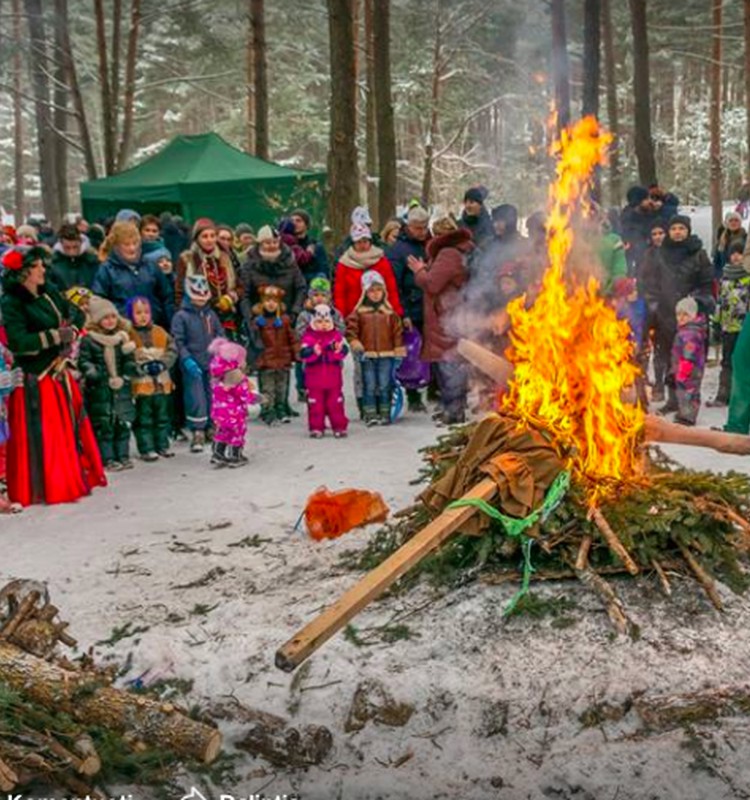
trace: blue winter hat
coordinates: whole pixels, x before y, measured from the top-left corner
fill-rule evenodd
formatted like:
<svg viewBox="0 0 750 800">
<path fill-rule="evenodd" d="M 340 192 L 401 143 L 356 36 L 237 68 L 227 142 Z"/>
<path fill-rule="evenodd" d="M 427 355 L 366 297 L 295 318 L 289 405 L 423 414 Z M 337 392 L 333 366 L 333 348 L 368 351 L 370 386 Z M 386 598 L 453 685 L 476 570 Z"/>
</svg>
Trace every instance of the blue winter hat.
<svg viewBox="0 0 750 800">
<path fill-rule="evenodd" d="M 141 215 L 133 209 L 122 209 L 117 212 L 115 219 L 115 222 L 134 222 L 139 225 L 141 219 Z"/>
<path fill-rule="evenodd" d="M 143 254 L 143 262 L 157 266 L 159 261 L 166 258 L 172 261 L 172 256 L 169 250 L 165 246 L 161 246 Z"/>
</svg>

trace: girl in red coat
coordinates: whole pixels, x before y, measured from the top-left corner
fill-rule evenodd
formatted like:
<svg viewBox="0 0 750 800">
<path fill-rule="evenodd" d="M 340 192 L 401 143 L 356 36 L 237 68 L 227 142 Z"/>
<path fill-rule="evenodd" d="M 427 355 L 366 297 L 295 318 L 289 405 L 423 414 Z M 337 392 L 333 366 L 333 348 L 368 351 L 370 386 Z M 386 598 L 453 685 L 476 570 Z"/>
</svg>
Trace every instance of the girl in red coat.
<svg viewBox="0 0 750 800">
<path fill-rule="evenodd" d="M 344 318 L 348 317 L 354 310 L 360 299 L 362 292 L 362 275 L 368 270 L 374 270 L 384 278 L 389 301 L 400 318 L 404 315 L 393 270 L 382 249 L 373 245 L 371 231 L 366 225 L 355 224 L 351 227 L 350 236 L 353 244 L 344 252 L 335 268 L 333 297 L 334 305 Z"/>
</svg>

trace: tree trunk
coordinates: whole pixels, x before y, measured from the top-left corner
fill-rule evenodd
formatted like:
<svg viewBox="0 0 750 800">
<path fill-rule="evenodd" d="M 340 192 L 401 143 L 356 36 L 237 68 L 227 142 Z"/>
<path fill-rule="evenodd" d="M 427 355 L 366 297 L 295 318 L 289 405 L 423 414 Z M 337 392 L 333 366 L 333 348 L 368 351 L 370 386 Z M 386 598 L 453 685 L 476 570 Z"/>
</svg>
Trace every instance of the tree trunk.
<svg viewBox="0 0 750 800">
<path fill-rule="evenodd" d="M 329 185 L 334 189 L 329 193 L 328 222 L 338 240 L 342 240 L 348 232 L 350 212 L 359 202 L 358 157 L 356 143 L 356 83 L 354 79 L 355 63 L 355 42 L 352 36 L 353 24 L 353 13 L 352 0 L 327 0 L 330 41 L 331 87 L 330 114 L 330 142 L 328 172 Z"/>
<path fill-rule="evenodd" d="M 553 74 L 555 103 L 558 117 L 557 122 L 559 131 L 570 123 L 571 114 L 570 101 L 569 62 L 567 48 L 567 42 L 565 12 L 565 0 L 551 0 L 552 32 L 552 70 Z"/>
<path fill-rule="evenodd" d="M 122 31 L 122 0 L 113 0 L 110 72 L 111 116 L 111 126 L 114 140 L 117 140 L 119 125 L 120 78 L 120 62 Z"/>
<path fill-rule="evenodd" d="M 245 62 L 246 102 L 246 151 L 251 154 L 255 154 L 255 111 L 254 88 L 254 60 L 252 7 L 253 0 L 247 0 L 247 22 Z"/>
<path fill-rule="evenodd" d="M 431 200 L 435 141 L 438 131 L 440 89 L 442 69 L 442 51 L 441 2 L 438 0 L 436 5 L 435 24 L 435 36 L 433 50 L 433 57 L 429 127 L 425 144 L 423 164 L 422 199 L 425 208 L 429 208 Z"/>
<path fill-rule="evenodd" d="M 657 183 L 656 167 L 653 142 L 651 132 L 650 107 L 651 109 L 649 66 L 649 52 L 647 18 L 646 0 L 629 0 L 631 16 L 633 43 L 635 147 L 640 181 L 646 186 Z"/>
<path fill-rule="evenodd" d="M 13 36 L 16 44 L 14 48 L 13 67 L 14 92 L 13 97 L 14 129 L 14 182 L 15 186 L 14 201 L 14 211 L 16 224 L 20 224 L 25 218 L 24 177 L 22 95 L 22 61 L 21 54 L 22 50 L 21 27 L 21 0 L 13 0 L 12 12 L 13 16 Z"/>
<path fill-rule="evenodd" d="M 81 143 L 88 179 L 93 180 L 97 178 L 96 162 L 89 129 L 87 116 L 83 101 L 70 39 L 68 5 L 67 0 L 56 0 L 56 14 L 60 31 L 61 52 L 60 56 L 63 60 L 65 77 L 72 97 L 73 105 L 78 122 Z"/>
<path fill-rule="evenodd" d="M 64 215 L 68 209 L 68 144 L 66 140 L 68 135 L 68 112 L 69 92 L 67 86 L 63 41 L 63 34 L 64 22 L 58 12 L 60 3 L 56 2 L 55 6 L 54 55 L 54 89 L 52 93 L 54 108 L 52 112 L 56 132 L 55 139 L 54 165 L 56 176 L 57 200 L 60 216 Z"/>
<path fill-rule="evenodd" d="M 374 52 L 375 48 L 373 32 L 373 10 L 374 0 L 364 0 L 364 31 L 366 63 L 366 102 L 365 106 L 366 144 L 366 155 L 365 159 L 366 171 L 366 192 L 368 208 L 373 216 L 378 216 L 378 175 L 377 128 L 375 102 Z M 379 227 L 379 219 L 375 219 L 375 224 Z"/>
<path fill-rule="evenodd" d="M 41 0 L 25 0 L 25 9 L 28 20 L 30 36 L 29 58 L 32 75 L 35 103 L 35 116 L 37 131 L 37 141 L 39 156 L 39 170 L 43 211 L 48 220 L 54 227 L 60 223 L 59 198 L 54 160 L 55 144 L 48 77 L 50 73 L 47 59 L 44 24 Z"/>
<path fill-rule="evenodd" d="M 99 678 L 95 675 L 71 671 L 27 653 L 15 645 L 0 642 L 0 682 L 41 706 L 67 712 L 77 721 L 133 735 L 135 740 L 209 763 L 218 755 L 221 744 L 220 731 L 189 718 L 170 705 L 142 695 L 134 694 L 109 686 L 101 686 Z"/>
<path fill-rule="evenodd" d="M 373 31 L 376 44 L 374 61 L 375 73 L 375 92 L 378 140 L 379 184 L 379 217 L 382 224 L 395 215 L 396 203 L 396 144 L 391 85 L 390 44 L 390 0 L 381 0 L 373 20 Z"/>
<path fill-rule="evenodd" d="M 601 11 L 602 33 L 604 52 L 607 111 L 609 130 L 614 136 L 614 140 L 610 150 L 609 158 L 610 164 L 610 205 L 619 206 L 623 198 L 620 159 L 620 133 L 617 94 L 616 69 L 616 64 L 610 0 L 601 0 Z"/>
<path fill-rule="evenodd" d="M 251 0 L 253 39 L 255 114 L 255 156 L 268 160 L 269 154 L 268 89 L 264 0 Z"/>
<path fill-rule="evenodd" d="M 710 107 L 710 192 L 712 215 L 712 238 L 722 222 L 722 175 L 721 152 L 722 69 L 721 65 L 722 49 L 722 16 L 723 0 L 713 0 L 712 23 L 712 53 Z"/>
<path fill-rule="evenodd" d="M 123 101 L 123 119 L 122 136 L 117 158 L 117 171 L 124 169 L 130 154 L 132 142 L 135 95 L 135 88 L 137 52 L 141 13 L 141 0 L 132 0 L 130 27 L 128 38 L 128 44 L 125 69 L 125 91 Z"/>
<path fill-rule="evenodd" d="M 592 115 L 598 118 L 599 114 L 600 55 L 601 21 L 601 8 L 599 0 L 585 0 L 584 7 L 584 42 L 583 65 L 583 95 L 582 110 L 583 116 Z"/>
<path fill-rule="evenodd" d="M 99 77 L 101 97 L 102 131 L 102 137 L 103 141 L 105 174 L 110 176 L 115 170 L 115 149 L 116 145 L 115 132 L 112 126 L 112 107 L 111 90 L 108 70 L 107 47 L 103 0 L 94 0 Z"/>
<path fill-rule="evenodd" d="M 745 92 L 746 126 L 748 170 L 748 174 L 750 174 L 750 0 L 744 0 L 744 74 Z"/>
</svg>

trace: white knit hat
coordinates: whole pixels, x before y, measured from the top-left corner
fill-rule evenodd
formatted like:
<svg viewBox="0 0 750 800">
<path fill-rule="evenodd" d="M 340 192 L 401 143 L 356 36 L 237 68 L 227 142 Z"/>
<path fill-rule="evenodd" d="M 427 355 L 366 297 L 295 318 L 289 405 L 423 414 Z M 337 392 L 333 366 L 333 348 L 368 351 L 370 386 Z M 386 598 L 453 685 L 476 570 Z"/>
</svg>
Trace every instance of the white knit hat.
<svg viewBox="0 0 750 800">
<path fill-rule="evenodd" d="M 372 232 L 367 225 L 361 224 L 353 224 L 350 230 L 350 236 L 353 243 L 365 239 L 372 240 Z"/>
<path fill-rule="evenodd" d="M 372 218 L 367 208 L 363 206 L 358 206 L 352 211 L 351 218 L 351 222 L 353 226 L 357 225 L 370 226 L 373 222 Z"/>
<path fill-rule="evenodd" d="M 268 225 L 264 225 L 258 232 L 255 240 L 259 243 L 266 241 L 275 240 L 277 237 L 277 235 L 272 227 Z"/>
<path fill-rule="evenodd" d="M 361 283 L 363 291 L 366 292 L 374 285 L 379 285 L 385 288 L 385 282 L 381 274 L 375 270 L 366 270 L 362 276 Z"/>
<path fill-rule="evenodd" d="M 686 314 L 691 317 L 696 317 L 699 311 L 697 301 L 692 297 L 685 297 L 676 304 L 676 314 Z"/>
</svg>

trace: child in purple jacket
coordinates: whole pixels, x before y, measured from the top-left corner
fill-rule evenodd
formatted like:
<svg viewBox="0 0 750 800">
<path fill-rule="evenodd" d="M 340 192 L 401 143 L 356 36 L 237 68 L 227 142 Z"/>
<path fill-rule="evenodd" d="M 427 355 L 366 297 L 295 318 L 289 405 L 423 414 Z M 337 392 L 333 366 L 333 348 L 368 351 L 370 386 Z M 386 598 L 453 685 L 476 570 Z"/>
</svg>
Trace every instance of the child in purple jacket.
<svg viewBox="0 0 750 800">
<path fill-rule="evenodd" d="M 247 429 L 247 413 L 248 405 L 259 402 L 259 398 L 252 390 L 245 372 L 247 357 L 245 347 L 222 337 L 213 340 L 207 348 L 211 358 L 209 368 L 212 395 L 211 406 L 211 419 L 215 428 L 211 463 L 220 467 L 225 466 L 236 467 L 245 465 L 248 461 L 243 452 Z"/>
<path fill-rule="evenodd" d="M 307 392 L 308 424 L 311 438 L 321 438 L 324 434 L 326 416 L 329 421 L 335 437 L 340 438 L 346 436 L 348 424 L 344 406 L 343 385 L 343 361 L 348 351 L 348 347 L 341 332 L 335 329 L 330 307 L 322 304 L 315 307 L 307 332 L 302 336 L 300 356 L 305 365 L 305 384 Z"/>
<path fill-rule="evenodd" d="M 676 312 L 678 327 L 672 350 L 672 371 L 675 382 L 678 406 L 675 422 L 691 426 L 695 424 L 700 407 L 701 398 L 700 391 L 705 366 L 707 327 L 705 318 L 699 314 L 696 300 L 690 296 L 679 301 L 676 306 Z"/>
</svg>

